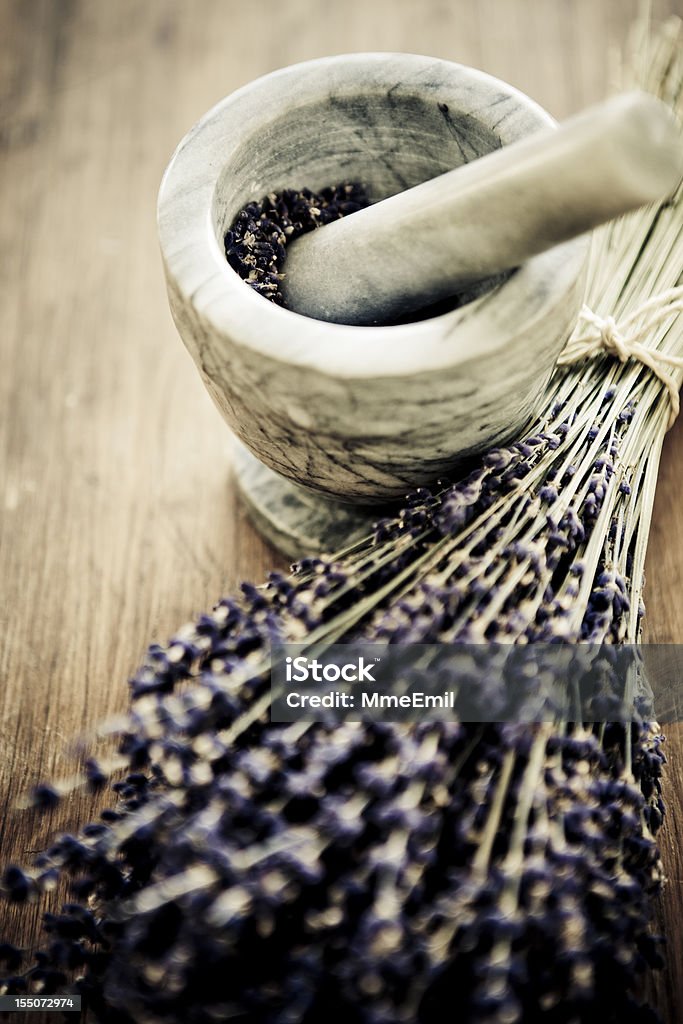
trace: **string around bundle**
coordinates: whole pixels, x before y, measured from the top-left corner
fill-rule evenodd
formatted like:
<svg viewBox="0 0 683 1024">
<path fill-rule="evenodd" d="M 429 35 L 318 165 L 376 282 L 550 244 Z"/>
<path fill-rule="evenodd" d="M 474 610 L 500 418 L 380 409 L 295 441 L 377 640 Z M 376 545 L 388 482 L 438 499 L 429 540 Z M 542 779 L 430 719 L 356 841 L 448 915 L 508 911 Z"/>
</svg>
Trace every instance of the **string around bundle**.
<svg viewBox="0 0 683 1024">
<path fill-rule="evenodd" d="M 672 371 L 683 370 L 683 357 L 672 355 L 644 343 L 656 328 L 683 310 L 683 286 L 676 286 L 658 294 L 642 304 L 618 323 L 613 316 L 602 317 L 585 305 L 580 312 L 577 328 L 567 343 L 558 360 L 558 365 L 565 366 L 604 352 L 615 356 L 623 363 L 631 359 L 637 360 L 649 368 L 662 383 L 668 392 L 671 407 L 668 429 L 673 425 L 680 411 L 680 381 Z"/>
</svg>

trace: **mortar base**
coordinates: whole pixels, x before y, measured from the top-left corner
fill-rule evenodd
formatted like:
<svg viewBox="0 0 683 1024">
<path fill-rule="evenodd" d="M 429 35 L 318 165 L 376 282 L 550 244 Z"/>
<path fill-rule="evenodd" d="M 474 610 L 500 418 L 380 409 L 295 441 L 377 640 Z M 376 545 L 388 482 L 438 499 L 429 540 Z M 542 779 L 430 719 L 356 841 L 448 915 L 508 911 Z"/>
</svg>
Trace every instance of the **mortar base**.
<svg viewBox="0 0 683 1024">
<path fill-rule="evenodd" d="M 343 504 L 319 496 L 287 480 L 265 466 L 235 439 L 233 445 L 233 466 L 236 482 L 251 519 L 258 530 L 272 545 L 289 558 L 297 559 L 303 556 L 334 552 L 371 531 L 373 523 L 387 513 L 385 509 L 375 507 L 369 508 Z"/>
</svg>

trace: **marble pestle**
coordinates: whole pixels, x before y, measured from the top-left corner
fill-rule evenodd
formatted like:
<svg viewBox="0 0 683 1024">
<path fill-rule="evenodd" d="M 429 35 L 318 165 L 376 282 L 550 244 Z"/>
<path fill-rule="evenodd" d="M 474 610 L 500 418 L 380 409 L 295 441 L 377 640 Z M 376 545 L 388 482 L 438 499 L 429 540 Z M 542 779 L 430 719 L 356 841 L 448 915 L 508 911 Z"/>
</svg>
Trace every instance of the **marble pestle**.
<svg viewBox="0 0 683 1024">
<path fill-rule="evenodd" d="M 567 120 L 559 128 L 541 129 L 532 135 L 383 200 L 360 212 L 301 237 L 289 247 L 282 288 L 286 307 L 315 319 L 344 324 L 367 325 L 391 322 L 450 297 L 475 282 L 514 268 L 533 256 L 648 202 L 659 200 L 671 193 L 683 176 L 683 141 L 678 123 L 666 105 L 649 94 L 634 92 L 617 96 Z"/>
</svg>

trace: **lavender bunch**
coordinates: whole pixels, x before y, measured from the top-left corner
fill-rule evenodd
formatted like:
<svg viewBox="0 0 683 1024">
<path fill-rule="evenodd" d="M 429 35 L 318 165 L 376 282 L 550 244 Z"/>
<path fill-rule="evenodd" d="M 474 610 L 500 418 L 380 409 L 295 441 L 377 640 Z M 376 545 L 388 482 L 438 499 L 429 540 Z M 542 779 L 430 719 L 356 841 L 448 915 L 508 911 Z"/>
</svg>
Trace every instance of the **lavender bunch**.
<svg viewBox="0 0 683 1024">
<path fill-rule="evenodd" d="M 79 835 L 61 837 L 30 871 L 10 870 L 4 881 L 13 898 L 26 899 L 53 885 L 58 872 L 70 872 L 80 902 L 45 920 L 53 938 L 33 971 L 5 982 L 11 992 L 39 982 L 46 990 L 61 985 L 69 968 L 84 971 L 77 986 L 102 1021 L 318 1020 L 323 1013 L 360 1021 L 441 1020 L 444 1004 L 457 998 L 464 1020 L 516 1020 L 543 1013 L 547 1019 L 590 1020 L 599 1006 L 608 1020 L 646 1020 L 629 998 L 634 972 L 657 959 L 655 944 L 647 933 L 648 897 L 659 883 L 658 857 L 650 835 L 659 822 L 659 738 L 652 726 L 579 728 L 462 725 L 455 722 L 410 726 L 350 723 L 331 729 L 320 723 L 277 726 L 262 722 L 256 736 L 231 738 L 223 730 L 183 720 L 184 701 L 159 697 L 167 721 L 163 733 L 143 714 L 153 771 L 132 773 L 119 785 L 121 804 Z M 95 911 L 85 901 L 95 895 Z"/>
<path fill-rule="evenodd" d="M 0 991 L 56 991 L 70 985 L 84 994 L 97 1019 L 106 1022 L 306 1022 L 327 1018 L 361 1024 L 441 1021 L 452 1004 L 467 1023 L 647 1021 L 655 1018 L 638 1000 L 638 977 L 660 957 L 650 930 L 650 900 L 662 881 L 654 835 L 661 822 L 661 738 L 657 724 L 637 716 L 632 723 L 507 725 L 451 723 L 270 723 L 270 652 L 274 642 L 298 642 L 315 651 L 341 640 L 363 638 L 387 644 L 465 641 L 622 643 L 639 639 L 643 567 L 660 450 L 681 373 L 683 322 L 677 317 L 683 248 L 683 196 L 680 189 L 669 202 L 632 215 L 596 234 L 587 302 L 595 313 L 647 333 L 647 347 L 662 357 L 653 365 L 607 353 L 577 362 L 572 354 L 592 323 L 580 326 L 524 440 L 487 454 L 465 479 L 413 494 L 402 511 L 332 558 L 303 559 L 290 577 L 274 573 L 263 587 L 248 586 L 178 633 L 167 647 L 154 645 L 133 681 L 131 713 L 102 730 L 116 739 L 118 752 L 108 761 L 89 759 L 82 778 L 37 787 L 32 803 L 48 808 L 80 783 L 99 789 L 116 766 L 126 767 L 116 805 L 75 835 L 62 836 L 29 867 L 8 867 L 1 881 L 8 899 L 32 902 L 69 875 L 75 901 L 44 920 L 48 939 L 30 967 L 8 943 L 0 947 L 8 972 Z M 681 112 L 683 85 L 679 22 L 671 22 L 647 51 L 648 86 Z M 655 309 L 641 306 L 652 295 L 670 296 Z"/>
</svg>

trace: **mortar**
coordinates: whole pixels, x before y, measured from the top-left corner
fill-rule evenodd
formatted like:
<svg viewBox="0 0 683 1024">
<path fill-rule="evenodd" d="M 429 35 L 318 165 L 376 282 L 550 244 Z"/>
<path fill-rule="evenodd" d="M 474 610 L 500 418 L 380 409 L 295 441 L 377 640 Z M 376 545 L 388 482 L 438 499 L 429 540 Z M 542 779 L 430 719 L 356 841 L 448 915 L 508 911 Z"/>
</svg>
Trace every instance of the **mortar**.
<svg viewBox="0 0 683 1024">
<path fill-rule="evenodd" d="M 588 239 L 584 236 L 535 256 L 475 299 L 437 316 L 395 326 L 349 326 L 313 319 L 272 304 L 249 288 L 226 263 L 222 236 L 244 203 L 283 188 L 319 188 L 342 181 L 361 181 L 375 202 L 555 123 L 548 113 L 514 87 L 470 67 L 410 54 L 372 53 L 331 57 L 296 65 L 258 79 L 215 105 L 182 140 L 163 178 L 158 205 L 159 234 L 173 319 L 215 403 L 242 444 L 278 478 L 240 459 L 242 481 L 263 522 L 287 549 L 297 548 L 285 538 L 303 534 L 311 548 L 330 541 L 327 531 L 334 520 L 345 530 L 364 516 L 339 517 L 338 503 L 377 505 L 399 500 L 409 489 L 451 473 L 464 458 L 521 432 L 577 318 L 583 294 Z M 316 493 L 323 503 L 301 495 L 300 488 Z M 302 507 L 310 521 L 301 526 Z"/>
</svg>

